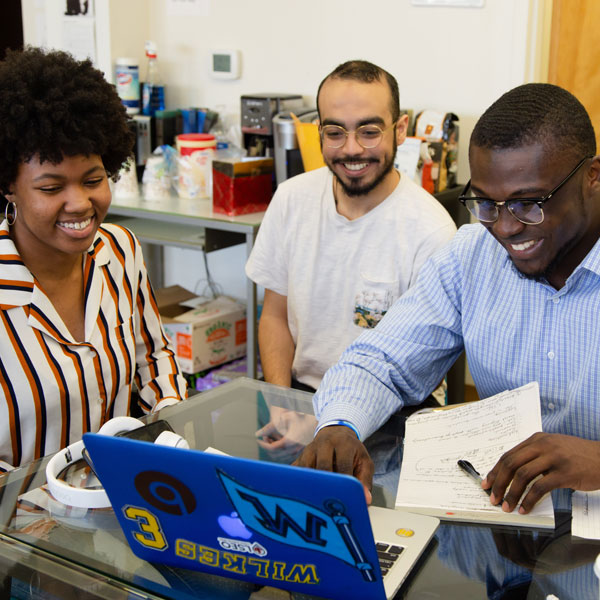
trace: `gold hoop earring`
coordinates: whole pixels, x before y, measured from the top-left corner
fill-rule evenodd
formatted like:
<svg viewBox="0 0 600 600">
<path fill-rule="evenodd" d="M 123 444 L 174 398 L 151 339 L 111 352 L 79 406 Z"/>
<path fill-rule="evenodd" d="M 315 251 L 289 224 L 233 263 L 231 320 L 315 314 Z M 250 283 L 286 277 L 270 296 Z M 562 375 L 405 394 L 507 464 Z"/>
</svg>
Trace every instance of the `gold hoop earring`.
<svg viewBox="0 0 600 600">
<path fill-rule="evenodd" d="M 9 226 L 14 225 L 17 217 L 17 206 L 15 202 L 11 201 L 7 201 L 5 209 L 5 218 Z M 9 207 L 11 207 L 12 212 L 9 214 Z"/>
</svg>

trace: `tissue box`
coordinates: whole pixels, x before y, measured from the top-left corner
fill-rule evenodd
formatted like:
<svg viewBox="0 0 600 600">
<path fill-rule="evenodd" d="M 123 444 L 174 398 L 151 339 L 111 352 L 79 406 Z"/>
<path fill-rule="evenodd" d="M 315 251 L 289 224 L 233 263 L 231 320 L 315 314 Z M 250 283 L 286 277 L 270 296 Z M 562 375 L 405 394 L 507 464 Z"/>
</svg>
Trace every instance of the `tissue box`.
<svg viewBox="0 0 600 600">
<path fill-rule="evenodd" d="M 195 373 L 246 355 L 246 311 L 245 306 L 223 295 L 211 301 L 198 303 L 196 295 L 178 285 L 160 289 L 156 293 L 157 303 L 165 331 L 172 343 L 182 370 L 186 373 Z"/>
<path fill-rule="evenodd" d="M 213 211 L 232 216 L 265 211 L 271 199 L 273 191 L 273 158 L 257 158 L 246 158 L 239 160 L 213 160 Z"/>
</svg>

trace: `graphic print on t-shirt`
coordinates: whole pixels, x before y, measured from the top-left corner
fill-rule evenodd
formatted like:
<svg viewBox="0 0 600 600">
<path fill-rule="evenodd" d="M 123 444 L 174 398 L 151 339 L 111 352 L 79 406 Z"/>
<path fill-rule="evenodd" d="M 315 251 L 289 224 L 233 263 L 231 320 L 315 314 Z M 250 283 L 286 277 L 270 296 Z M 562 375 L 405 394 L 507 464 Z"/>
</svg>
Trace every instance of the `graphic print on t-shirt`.
<svg viewBox="0 0 600 600">
<path fill-rule="evenodd" d="M 373 281 L 362 274 L 359 288 L 355 297 L 354 317 L 353 321 L 355 325 L 364 328 L 374 328 L 394 302 L 398 296 L 398 281 Z"/>
</svg>

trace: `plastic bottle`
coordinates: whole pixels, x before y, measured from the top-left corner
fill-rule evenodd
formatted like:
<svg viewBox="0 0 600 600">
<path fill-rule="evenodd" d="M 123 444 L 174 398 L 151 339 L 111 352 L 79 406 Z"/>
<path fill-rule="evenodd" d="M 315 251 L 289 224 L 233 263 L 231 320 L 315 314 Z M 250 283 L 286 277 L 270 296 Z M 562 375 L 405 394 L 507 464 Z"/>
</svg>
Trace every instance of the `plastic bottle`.
<svg viewBox="0 0 600 600">
<path fill-rule="evenodd" d="M 138 114 L 140 109 L 139 65 L 137 59 L 120 57 L 115 59 L 116 87 L 118 94 L 126 108 L 128 114 Z"/>
<path fill-rule="evenodd" d="M 145 49 L 148 60 L 146 77 L 143 85 L 142 98 L 142 113 L 153 117 L 156 111 L 165 109 L 164 92 L 164 86 L 161 81 L 158 69 L 156 46 L 154 42 L 148 40 L 145 45 Z"/>
</svg>

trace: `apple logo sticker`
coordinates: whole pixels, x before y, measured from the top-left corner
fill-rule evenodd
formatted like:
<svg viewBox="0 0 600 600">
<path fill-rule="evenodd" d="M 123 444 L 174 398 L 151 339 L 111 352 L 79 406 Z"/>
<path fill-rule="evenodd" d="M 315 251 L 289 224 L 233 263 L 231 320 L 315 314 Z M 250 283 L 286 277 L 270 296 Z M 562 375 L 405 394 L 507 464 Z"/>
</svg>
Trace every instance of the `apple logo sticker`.
<svg viewBox="0 0 600 600">
<path fill-rule="evenodd" d="M 247 529 L 247 528 L 239 517 L 237 512 L 233 511 L 230 515 L 222 515 L 218 517 L 218 523 L 225 533 L 230 536 L 247 540 L 252 537 L 252 532 Z"/>
</svg>

